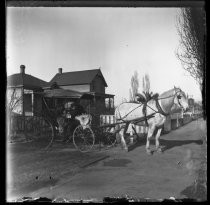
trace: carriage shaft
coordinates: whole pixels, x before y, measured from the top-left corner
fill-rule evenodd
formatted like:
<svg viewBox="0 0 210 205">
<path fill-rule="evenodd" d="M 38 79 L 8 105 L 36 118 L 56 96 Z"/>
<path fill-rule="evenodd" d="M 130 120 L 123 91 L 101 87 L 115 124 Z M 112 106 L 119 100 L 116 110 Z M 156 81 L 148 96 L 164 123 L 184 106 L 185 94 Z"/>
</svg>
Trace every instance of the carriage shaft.
<svg viewBox="0 0 210 205">
<path fill-rule="evenodd" d="M 107 124 L 99 126 L 99 128 L 113 127 L 117 125 L 127 123 L 131 123 L 135 124 L 146 120 L 146 119 L 150 119 L 150 118 L 154 117 L 154 113 L 152 114 L 151 114 L 145 117 L 136 118 L 132 120 L 122 121 L 124 122 L 118 122 L 110 124 Z"/>
</svg>

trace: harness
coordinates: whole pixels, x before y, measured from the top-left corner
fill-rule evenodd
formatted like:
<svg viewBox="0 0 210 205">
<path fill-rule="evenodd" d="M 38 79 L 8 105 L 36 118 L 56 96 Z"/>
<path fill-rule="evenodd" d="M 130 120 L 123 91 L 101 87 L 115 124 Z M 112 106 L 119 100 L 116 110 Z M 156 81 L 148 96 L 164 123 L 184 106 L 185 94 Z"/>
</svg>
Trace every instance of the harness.
<svg viewBox="0 0 210 205">
<path fill-rule="evenodd" d="M 156 99 L 156 106 L 157 108 L 159 113 L 165 116 L 168 116 L 170 114 L 165 112 L 164 112 L 159 103 L 158 99 Z"/>
<path fill-rule="evenodd" d="M 164 112 L 159 103 L 159 100 L 177 96 L 178 100 L 178 104 L 179 104 L 181 108 L 182 106 L 179 100 L 180 98 L 181 100 L 181 96 L 176 94 L 182 90 L 178 90 L 180 91 L 175 91 L 177 92 L 173 95 L 165 97 L 159 98 L 157 97 L 160 95 L 156 94 L 153 94 L 155 95 L 142 99 L 141 97 L 141 104 L 132 110 L 123 117 L 122 119 L 121 115 L 119 120 L 122 120 L 123 122 L 127 122 L 124 120 L 123 119 L 125 118 L 132 112 L 143 105 L 142 111 L 144 116 L 145 120 L 144 120 L 147 127 L 148 127 L 148 123 L 147 110 L 146 108 L 148 107 L 156 113 L 159 113 L 165 116 L 167 116 L 170 114 L 165 112 Z M 147 104 L 150 100 L 155 100 L 156 105 L 157 109 L 157 111 L 152 108 Z M 140 96 L 142 96 L 141 93 Z M 138 103 L 139 103 L 139 102 L 135 102 Z M 119 114 L 120 116 L 120 113 Z"/>
</svg>

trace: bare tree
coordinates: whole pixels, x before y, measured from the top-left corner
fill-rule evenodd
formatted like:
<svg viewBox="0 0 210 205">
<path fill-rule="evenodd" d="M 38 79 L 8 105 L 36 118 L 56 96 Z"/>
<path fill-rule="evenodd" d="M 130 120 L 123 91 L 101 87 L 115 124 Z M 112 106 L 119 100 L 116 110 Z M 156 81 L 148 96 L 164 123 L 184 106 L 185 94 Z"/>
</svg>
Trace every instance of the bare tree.
<svg viewBox="0 0 210 205">
<path fill-rule="evenodd" d="M 18 94 L 18 90 L 15 88 L 11 88 L 13 89 L 8 89 L 7 92 L 7 99 L 6 108 L 7 124 L 7 128 L 8 130 L 7 131 L 9 136 L 11 133 L 11 129 L 12 117 L 15 112 L 18 112 L 18 107 L 20 107 L 22 103 L 23 99 L 22 100 L 23 96 L 19 93 Z"/>
<path fill-rule="evenodd" d="M 180 39 L 180 44 L 177 50 L 176 51 L 176 55 L 181 62 L 184 69 L 189 72 L 190 75 L 199 83 L 200 87 L 201 90 L 204 77 L 205 55 L 205 13 L 203 8 L 182 8 L 179 16 L 177 19 L 177 28 Z"/>
<path fill-rule="evenodd" d="M 128 101 L 126 98 L 122 98 L 120 103 L 119 104 L 128 102 Z M 116 105 L 116 107 L 117 107 L 117 106 Z"/>
<path fill-rule="evenodd" d="M 143 88 L 143 92 L 147 99 L 149 99 L 152 94 L 152 92 L 150 92 L 150 79 L 148 74 L 145 74 L 142 79 L 143 86 L 142 84 Z"/>
<path fill-rule="evenodd" d="M 145 92 L 149 93 L 150 89 L 150 82 L 149 75 L 147 74 L 145 74 L 143 78 L 143 92 L 144 92 L 147 93 Z"/>
<path fill-rule="evenodd" d="M 18 95 L 17 89 L 15 88 L 10 90 L 12 92 L 10 93 L 8 93 L 7 102 L 7 111 L 10 113 L 14 112 L 17 108 L 22 102 L 22 95 Z M 9 92 L 9 89 L 8 91 Z"/>
<path fill-rule="evenodd" d="M 138 93 L 139 83 L 138 77 L 138 73 L 139 72 L 135 71 L 133 76 L 131 78 L 131 88 L 129 89 L 130 99 L 131 103 L 133 101 L 135 101 L 136 95 Z"/>
<path fill-rule="evenodd" d="M 196 81 L 199 85 L 202 92 L 203 100 L 205 97 L 206 74 L 205 73 L 205 61 L 206 55 L 205 57 L 206 30 L 206 24 L 205 13 L 204 8 L 182 8 L 179 16 L 177 19 L 177 28 L 180 39 L 180 44 L 178 48 L 175 53 L 177 57 L 181 62 L 183 67 Z M 203 107 L 205 111 L 205 99 L 203 102 Z"/>
</svg>

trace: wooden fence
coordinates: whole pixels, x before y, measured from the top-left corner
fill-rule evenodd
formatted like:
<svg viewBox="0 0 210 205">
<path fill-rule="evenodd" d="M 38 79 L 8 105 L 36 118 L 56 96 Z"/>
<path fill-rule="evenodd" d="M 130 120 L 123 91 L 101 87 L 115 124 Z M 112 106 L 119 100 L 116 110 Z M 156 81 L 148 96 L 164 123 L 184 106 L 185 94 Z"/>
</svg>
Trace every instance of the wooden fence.
<svg viewBox="0 0 210 205">
<path fill-rule="evenodd" d="M 116 122 L 115 117 L 114 115 L 100 115 L 100 125 L 111 124 Z M 134 133 L 133 129 L 132 128 L 133 125 L 134 127 L 135 128 L 137 133 L 147 133 L 147 127 L 134 125 L 132 124 L 130 124 L 128 128 L 127 133 L 130 133 L 130 135 L 133 135 Z"/>
<path fill-rule="evenodd" d="M 176 113 L 171 115 L 166 118 L 166 121 L 164 125 L 163 131 L 165 132 L 169 132 L 173 129 L 175 129 L 179 127 L 192 121 L 193 119 L 193 117 L 187 114 L 181 115 L 180 113 Z M 100 115 L 100 125 L 109 124 L 111 124 L 116 122 L 115 117 L 114 115 Z M 132 135 L 134 134 L 132 127 L 133 125 L 137 133 L 143 133 L 141 134 L 147 133 L 148 129 L 147 127 L 130 124 L 128 128 L 127 133 L 131 133 L 129 134 Z M 200 115 L 199 116 L 200 118 Z"/>
<path fill-rule="evenodd" d="M 49 127 L 46 123 L 46 122 L 43 117 L 37 116 L 24 116 L 26 117 L 19 115 L 21 116 L 12 116 L 7 123 L 10 123 L 10 131 L 11 133 L 18 132 L 24 132 L 26 128 L 26 126 L 32 127 L 33 129 L 33 126 L 37 126 L 37 121 L 39 125 L 39 126 L 43 128 L 44 129 L 45 127 Z M 183 125 L 188 123 L 193 120 L 193 117 L 188 115 L 184 115 L 182 119 L 182 116 L 178 114 L 176 115 L 172 115 L 168 117 L 164 126 L 164 130 L 169 132 L 172 130 L 170 129 L 175 129 Z M 100 115 L 100 125 L 108 124 L 112 124 L 116 122 L 115 117 L 114 115 Z M 131 133 L 129 134 L 132 135 L 134 134 L 132 127 L 133 125 L 137 133 L 147 133 L 148 128 L 143 126 L 139 126 L 131 124 L 128 128 L 127 133 Z M 201 115 L 197 116 L 195 117 L 201 117 L 199 116 Z M 114 127 L 111 129 L 114 130 Z"/>
<path fill-rule="evenodd" d="M 24 132 L 29 130 L 33 130 L 38 127 L 44 130 L 49 128 L 49 124 L 47 123 L 43 117 L 39 116 L 23 116 L 19 115 L 17 116 L 13 116 L 9 118 L 7 124 L 9 124 L 10 133 L 15 133 Z"/>
</svg>

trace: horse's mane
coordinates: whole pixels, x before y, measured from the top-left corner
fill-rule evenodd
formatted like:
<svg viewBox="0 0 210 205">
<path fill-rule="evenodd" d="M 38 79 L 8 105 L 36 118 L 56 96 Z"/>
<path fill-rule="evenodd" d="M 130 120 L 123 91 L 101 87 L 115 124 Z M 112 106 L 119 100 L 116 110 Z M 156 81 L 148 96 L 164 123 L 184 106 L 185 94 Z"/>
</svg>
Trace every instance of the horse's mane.
<svg viewBox="0 0 210 205">
<path fill-rule="evenodd" d="M 162 93 L 160 96 L 161 97 L 168 97 L 166 96 L 170 95 L 170 93 L 174 91 L 174 87 L 173 89 L 171 89 Z M 186 94 L 180 89 L 182 88 L 175 88 L 175 91 L 179 90 L 184 96 L 186 99 Z"/>
<path fill-rule="evenodd" d="M 187 97 L 185 93 L 185 92 L 180 89 L 180 90 L 184 96 L 186 99 Z"/>
</svg>

